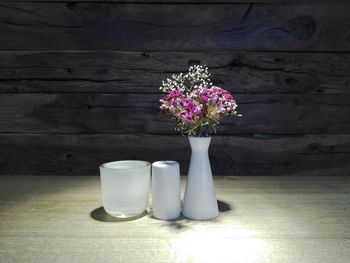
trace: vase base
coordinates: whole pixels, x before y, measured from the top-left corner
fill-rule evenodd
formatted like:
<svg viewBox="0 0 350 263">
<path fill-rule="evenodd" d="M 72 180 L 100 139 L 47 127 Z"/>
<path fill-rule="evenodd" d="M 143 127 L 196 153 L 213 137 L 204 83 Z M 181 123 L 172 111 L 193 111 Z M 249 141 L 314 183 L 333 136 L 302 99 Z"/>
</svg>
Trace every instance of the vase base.
<svg viewBox="0 0 350 263">
<path fill-rule="evenodd" d="M 209 220 L 216 219 L 219 215 L 219 213 L 210 215 L 191 215 L 184 213 L 182 213 L 183 216 L 190 219 L 195 220 Z"/>
</svg>

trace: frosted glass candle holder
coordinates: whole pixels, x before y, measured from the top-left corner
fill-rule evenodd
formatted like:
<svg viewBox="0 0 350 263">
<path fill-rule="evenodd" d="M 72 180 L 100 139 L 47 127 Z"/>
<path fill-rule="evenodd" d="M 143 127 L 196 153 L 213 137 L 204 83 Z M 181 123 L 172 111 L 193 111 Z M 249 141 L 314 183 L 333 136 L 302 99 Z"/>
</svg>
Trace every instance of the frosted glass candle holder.
<svg viewBox="0 0 350 263">
<path fill-rule="evenodd" d="M 118 218 L 127 218 L 136 216 L 142 214 L 145 210 L 148 204 L 150 188 L 150 183 L 151 163 L 144 161 L 129 160 L 125 161 L 118 161 L 105 163 L 100 166 L 100 171 L 103 205 L 106 212 L 111 215 Z"/>
</svg>

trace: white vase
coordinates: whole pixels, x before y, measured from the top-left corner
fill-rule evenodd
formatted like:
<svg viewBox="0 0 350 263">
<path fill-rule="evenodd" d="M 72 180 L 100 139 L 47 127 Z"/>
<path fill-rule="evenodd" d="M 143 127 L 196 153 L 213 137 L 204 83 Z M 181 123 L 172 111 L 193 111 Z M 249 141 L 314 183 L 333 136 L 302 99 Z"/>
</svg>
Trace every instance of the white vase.
<svg viewBox="0 0 350 263">
<path fill-rule="evenodd" d="M 211 141 L 211 137 L 189 137 L 189 141 L 191 146 L 192 151 L 186 188 L 182 213 L 184 216 L 192 219 L 203 220 L 213 219 L 217 217 L 219 213 L 213 181 L 212 173 L 208 153 L 208 149 Z"/>
</svg>

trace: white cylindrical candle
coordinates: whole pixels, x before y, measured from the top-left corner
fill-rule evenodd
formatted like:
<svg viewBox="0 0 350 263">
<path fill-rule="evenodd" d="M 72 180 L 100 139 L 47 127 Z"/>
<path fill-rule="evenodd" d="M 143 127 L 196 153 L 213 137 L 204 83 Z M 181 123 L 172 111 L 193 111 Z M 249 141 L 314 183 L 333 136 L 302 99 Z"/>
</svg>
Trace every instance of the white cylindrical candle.
<svg viewBox="0 0 350 263">
<path fill-rule="evenodd" d="M 153 216 L 158 219 L 169 220 L 179 217 L 181 210 L 180 183 L 180 172 L 179 163 L 175 161 L 157 161 L 152 164 L 152 204 Z"/>
</svg>

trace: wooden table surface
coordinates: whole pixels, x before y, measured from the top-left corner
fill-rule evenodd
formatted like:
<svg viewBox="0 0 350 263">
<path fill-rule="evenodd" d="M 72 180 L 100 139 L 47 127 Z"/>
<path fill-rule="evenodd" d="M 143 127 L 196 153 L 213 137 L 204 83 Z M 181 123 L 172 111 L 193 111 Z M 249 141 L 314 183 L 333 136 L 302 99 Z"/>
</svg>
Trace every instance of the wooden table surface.
<svg viewBox="0 0 350 263">
<path fill-rule="evenodd" d="M 172 221 L 163 221 L 152 218 L 150 212 L 142 217 L 132 221 L 116 221 L 106 215 L 102 207 L 99 177 L 35 176 L 0 177 L 0 262 L 126 262 L 144 263 L 151 262 L 280 262 L 306 263 L 321 262 L 350 262 L 350 177 L 215 177 L 215 183 L 221 212 L 217 219 L 210 221 L 196 221 L 183 218 Z"/>
</svg>

